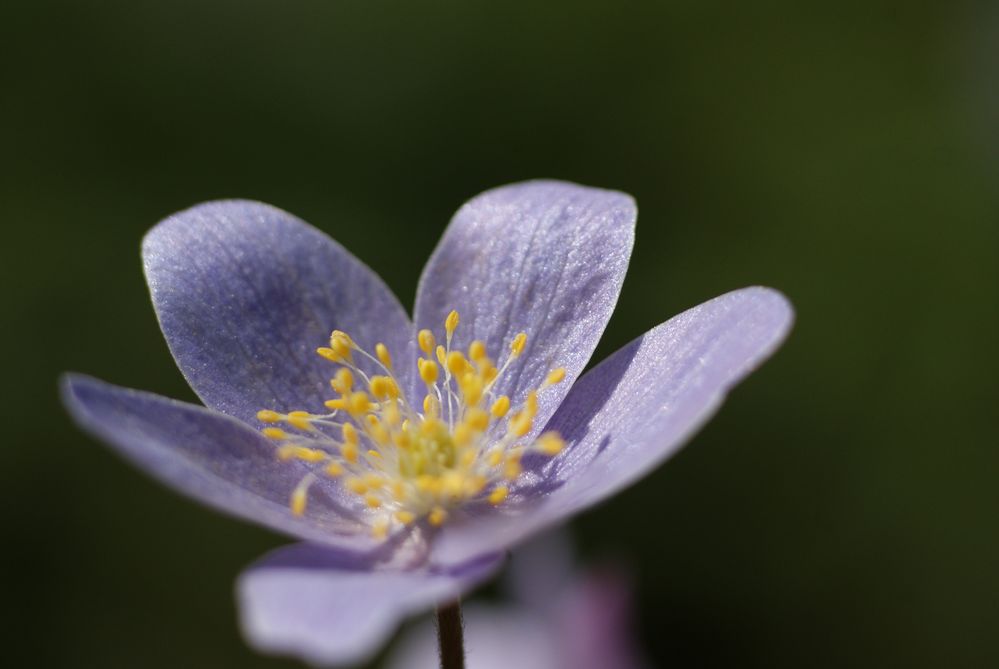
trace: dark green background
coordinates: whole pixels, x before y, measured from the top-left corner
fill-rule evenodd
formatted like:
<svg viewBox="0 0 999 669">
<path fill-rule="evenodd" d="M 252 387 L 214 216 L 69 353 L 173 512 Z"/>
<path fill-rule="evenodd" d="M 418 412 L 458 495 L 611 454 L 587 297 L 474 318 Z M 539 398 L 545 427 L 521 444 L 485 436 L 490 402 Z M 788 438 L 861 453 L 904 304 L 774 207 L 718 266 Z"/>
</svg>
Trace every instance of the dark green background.
<svg viewBox="0 0 999 669">
<path fill-rule="evenodd" d="M 990 2 L 633 2 L 359 1 L 121 0 L 112 2 L 6 2 L 0 12 L 0 220 L 3 226 L 4 461 L 0 471 L 5 662 L 31 667 L 293 667 L 296 663 L 255 656 L 237 636 L 231 589 L 237 570 L 284 538 L 213 514 L 153 484 L 71 425 L 56 400 L 56 377 L 67 368 L 190 399 L 161 339 L 141 276 L 137 245 L 146 228 L 173 211 L 210 198 L 241 196 L 272 202 L 321 227 L 381 273 L 409 306 L 421 266 L 454 209 L 481 189 L 545 175 L 631 192 L 641 209 L 634 261 L 600 356 L 682 309 L 733 288 L 761 282 L 782 289 L 796 305 L 799 323 L 783 351 L 733 395 L 723 411 L 679 457 L 629 491 L 575 521 L 585 558 L 623 555 L 635 569 L 644 647 L 663 667 L 999 667 L 999 456 L 996 449 L 999 203 L 996 193 L 999 11 Z"/>
</svg>

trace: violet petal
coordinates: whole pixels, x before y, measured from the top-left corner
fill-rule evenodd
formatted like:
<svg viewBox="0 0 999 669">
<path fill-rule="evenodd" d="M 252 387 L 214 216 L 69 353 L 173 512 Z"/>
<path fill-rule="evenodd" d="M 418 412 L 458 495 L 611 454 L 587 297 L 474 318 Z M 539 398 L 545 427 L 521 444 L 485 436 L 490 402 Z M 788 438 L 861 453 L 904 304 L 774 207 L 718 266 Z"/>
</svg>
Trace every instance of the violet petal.
<svg viewBox="0 0 999 669">
<path fill-rule="evenodd" d="M 332 329 L 344 330 L 370 352 L 379 340 L 400 360 L 411 360 L 412 326 L 404 309 L 376 274 L 325 234 L 285 212 L 265 204 L 246 201 L 221 201 L 202 204 L 171 216 L 152 228 L 143 241 L 144 266 L 154 305 L 167 342 L 184 376 L 207 406 L 250 422 L 259 409 L 323 411 L 322 401 L 332 396 L 327 384 L 334 367 L 314 353 L 317 347 L 327 346 Z M 413 375 L 410 365 L 402 365 L 398 373 L 406 379 Z"/>
<path fill-rule="evenodd" d="M 793 312 L 785 297 L 768 288 L 753 287 L 728 293 L 682 313 L 622 348 L 580 379 L 545 429 L 557 429 L 570 445 L 550 462 L 537 457 L 534 468 L 510 495 L 508 506 L 445 524 L 432 545 L 432 560 L 445 564 L 463 561 L 474 555 L 507 547 L 535 532 L 595 504 L 647 474 L 684 444 L 717 410 L 729 390 L 777 349 L 791 327 Z"/>
<path fill-rule="evenodd" d="M 238 580 L 237 590 L 243 633 L 251 645 L 263 652 L 296 656 L 318 666 L 351 664 L 363 661 L 377 651 L 404 618 L 455 598 L 489 577 L 503 561 L 502 555 L 492 555 L 446 571 L 431 572 L 423 569 L 382 569 L 348 554 L 309 544 L 301 544 L 276 550 L 245 571 Z"/>
<path fill-rule="evenodd" d="M 299 517 L 292 514 L 289 505 L 290 494 L 305 474 L 304 464 L 278 461 L 274 444 L 240 421 L 205 408 L 130 389 L 114 386 L 90 377 L 73 374 L 62 378 L 62 394 L 65 405 L 81 428 L 110 445 L 126 459 L 166 485 L 230 515 L 249 520 L 298 538 L 320 541 L 354 551 L 368 552 L 380 546 L 371 536 L 371 529 L 353 516 L 348 505 L 354 501 L 321 480 L 311 487 L 306 513 Z"/>
<path fill-rule="evenodd" d="M 528 333 L 526 349 L 498 382 L 495 391 L 519 402 L 527 390 L 538 387 L 552 368 L 565 367 L 566 380 L 540 394 L 536 426 L 544 425 L 588 361 L 616 303 L 632 251 L 636 210 L 634 200 L 626 194 L 556 181 L 530 181 L 490 190 L 469 201 L 457 212 L 423 272 L 417 293 L 415 319 L 419 327 L 439 332 L 448 313 L 455 308 L 461 316 L 455 342 L 464 349 L 475 339 L 485 341 L 489 354 L 502 363 L 508 355 L 510 342 L 521 331 Z"/>
</svg>

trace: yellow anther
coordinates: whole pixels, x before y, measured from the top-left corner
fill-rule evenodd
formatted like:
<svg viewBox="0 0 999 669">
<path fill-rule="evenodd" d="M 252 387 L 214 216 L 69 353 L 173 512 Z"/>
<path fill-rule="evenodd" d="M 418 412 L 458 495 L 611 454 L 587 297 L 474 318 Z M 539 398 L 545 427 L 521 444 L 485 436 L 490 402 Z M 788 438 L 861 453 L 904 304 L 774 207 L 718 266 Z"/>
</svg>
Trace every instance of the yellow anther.
<svg viewBox="0 0 999 669">
<path fill-rule="evenodd" d="M 445 321 L 445 329 L 448 340 L 450 340 L 459 323 L 459 313 L 453 309 L 448 315 Z"/>
<path fill-rule="evenodd" d="M 393 443 L 400 449 L 409 449 L 412 443 L 408 431 L 402 430 L 393 434 L 392 439 Z"/>
<path fill-rule="evenodd" d="M 557 432 L 547 432 L 539 436 L 536 442 L 536 446 L 538 450 L 547 455 L 554 456 L 561 452 L 565 446 L 565 442 Z"/>
<path fill-rule="evenodd" d="M 439 433 L 442 429 L 446 429 L 443 423 L 432 417 L 423 420 L 420 425 L 420 432 L 425 436 L 433 436 Z"/>
<path fill-rule="evenodd" d="M 497 377 L 499 370 L 487 359 L 480 363 L 480 373 L 483 379 L 486 383 L 490 383 Z"/>
<path fill-rule="evenodd" d="M 420 358 L 419 357 L 418 362 L 419 373 L 421 378 L 428 386 L 436 383 L 438 376 L 438 365 L 431 360 Z"/>
<path fill-rule="evenodd" d="M 460 496 L 464 488 L 464 477 L 458 472 L 449 471 L 442 477 L 442 488 L 445 495 L 455 498 Z"/>
<path fill-rule="evenodd" d="M 463 494 L 468 497 L 473 497 L 479 494 L 484 488 L 489 481 L 483 476 L 477 475 L 466 478 L 464 483 Z"/>
<path fill-rule="evenodd" d="M 266 423 L 273 423 L 277 422 L 281 419 L 281 415 L 274 411 L 270 410 L 261 410 L 256 414 L 256 418 L 260 421 Z"/>
<path fill-rule="evenodd" d="M 354 346 L 353 342 L 347 334 L 340 331 L 334 331 L 331 336 L 329 348 L 333 350 L 335 354 L 344 360 L 351 360 L 351 350 Z"/>
<path fill-rule="evenodd" d="M 537 396 L 537 392 L 532 390 L 527 395 L 525 402 L 524 412 L 531 416 L 533 418 L 536 414 L 538 409 Z"/>
<path fill-rule="evenodd" d="M 347 410 L 353 415 L 361 415 L 367 413 L 372 408 L 367 393 L 361 391 L 357 391 L 350 394 L 347 399 Z"/>
<path fill-rule="evenodd" d="M 436 477 L 425 475 L 417 476 L 416 482 L 416 486 L 419 491 L 426 493 L 438 493 L 441 489 L 441 481 Z"/>
<path fill-rule="evenodd" d="M 350 369 L 343 367 L 338 369 L 331 382 L 331 386 L 334 390 L 343 394 L 349 393 L 353 386 L 354 380 L 353 374 Z"/>
<path fill-rule="evenodd" d="M 480 340 L 474 340 L 469 347 L 469 358 L 478 363 L 486 358 L 486 350 L 484 342 Z"/>
<path fill-rule="evenodd" d="M 498 418 L 501 418 L 505 416 L 509 410 L 510 406 L 510 400 L 508 396 L 502 395 L 494 402 L 490 410 L 493 415 Z"/>
<path fill-rule="evenodd" d="M 544 384 L 549 386 L 557 384 L 563 381 L 566 375 L 566 370 L 563 368 L 556 368 L 549 373 Z"/>
<path fill-rule="evenodd" d="M 348 443 L 341 445 L 341 453 L 345 460 L 346 460 L 350 463 L 356 463 L 359 455 L 358 446 L 354 443 Z"/>
<path fill-rule="evenodd" d="M 491 467 L 495 467 L 501 463 L 503 459 L 503 453 L 501 449 L 493 449 L 488 455 L 486 460 L 488 465 Z"/>
<path fill-rule="evenodd" d="M 527 337 L 526 333 L 522 332 L 515 336 L 511 343 L 511 352 L 514 357 L 520 356 L 523 351 L 526 344 Z"/>
<path fill-rule="evenodd" d="M 357 445 L 359 439 L 358 432 L 352 423 L 345 423 L 342 427 L 342 436 L 345 443 Z"/>
<path fill-rule="evenodd" d="M 363 480 L 370 489 L 379 489 L 384 486 L 385 480 L 379 474 L 373 473 L 368 473 L 363 476 Z"/>
<path fill-rule="evenodd" d="M 435 350 L 435 355 L 438 361 L 441 366 L 446 367 L 446 350 L 444 346 L 438 345 Z"/>
<path fill-rule="evenodd" d="M 509 491 L 506 486 L 496 486 L 490 493 L 488 497 L 489 502 L 494 505 L 498 505 L 504 501 L 508 495 Z"/>
<path fill-rule="evenodd" d="M 504 464 L 504 477 L 510 480 L 517 478 L 522 472 L 522 468 L 520 462 L 520 454 L 511 454 Z"/>
<path fill-rule="evenodd" d="M 280 440 L 287 439 L 288 435 L 285 431 L 280 428 L 274 427 L 264 428 L 261 432 L 265 437 L 276 440 Z"/>
<path fill-rule="evenodd" d="M 477 458 L 478 454 L 477 449 L 465 449 L 461 454 L 459 462 L 463 469 L 467 469 L 472 466 Z"/>
<path fill-rule="evenodd" d="M 304 514 L 306 507 L 308 489 L 314 479 L 313 474 L 308 474 L 303 478 L 291 493 L 290 502 L 290 507 L 293 515 L 300 516 Z"/>
<path fill-rule="evenodd" d="M 484 383 L 481 377 L 471 372 L 467 372 L 460 377 L 460 387 L 465 404 L 469 406 L 475 406 L 480 402 L 484 389 Z"/>
<path fill-rule="evenodd" d="M 469 445 L 474 437 L 475 431 L 470 426 L 463 422 L 459 422 L 453 429 L 453 440 L 456 445 L 461 446 L 465 446 Z"/>
<path fill-rule="evenodd" d="M 442 507 L 434 507 L 428 516 L 429 523 L 434 526 L 439 526 L 443 524 L 447 517 L 447 513 Z"/>
<path fill-rule="evenodd" d="M 307 501 L 307 490 L 299 488 L 295 488 L 292 493 L 290 503 L 292 513 L 296 516 L 302 516 L 305 512 Z"/>
<path fill-rule="evenodd" d="M 401 417 L 399 409 L 396 403 L 390 403 L 384 409 L 383 414 L 384 422 L 389 426 L 393 427 L 399 424 Z"/>
<path fill-rule="evenodd" d="M 489 424 L 489 414 L 482 409 L 475 407 L 467 409 L 464 420 L 467 424 L 474 429 L 480 432 L 485 431 Z"/>
<path fill-rule="evenodd" d="M 372 528 L 372 536 L 377 539 L 383 539 L 387 536 L 389 528 L 389 520 L 385 518 L 380 518 L 373 523 Z"/>
<path fill-rule="evenodd" d="M 391 377 L 385 376 L 372 376 L 369 386 L 371 394 L 378 399 L 396 399 L 399 395 L 398 387 L 395 382 Z"/>
<path fill-rule="evenodd" d="M 330 362 L 339 363 L 343 361 L 343 359 L 334 349 L 326 347 L 320 347 L 316 349 L 316 353 L 322 357 L 330 361 Z"/>
<path fill-rule="evenodd" d="M 313 429 L 311 423 L 312 416 L 308 412 L 302 411 L 293 411 L 288 414 L 287 423 L 300 430 L 309 430 Z"/>
<path fill-rule="evenodd" d="M 519 412 L 510 419 L 509 424 L 509 433 L 515 437 L 519 438 L 524 436 L 531 430 L 533 423 L 533 417 L 524 412 Z"/>
<path fill-rule="evenodd" d="M 376 459 L 383 459 L 383 455 L 379 451 L 371 449 L 367 451 L 367 455 Z M 388 440 L 386 437 L 386 444 Z"/>
<path fill-rule="evenodd" d="M 371 437 L 375 443 L 381 446 L 387 445 L 391 438 L 390 434 L 386 428 L 381 423 L 376 421 L 375 424 L 371 425 L 369 430 Z"/>
<path fill-rule="evenodd" d="M 375 348 L 377 359 L 387 368 L 391 369 L 392 365 L 392 362 L 390 354 L 386 346 L 382 343 L 377 343 Z"/>
<path fill-rule="evenodd" d="M 395 518 L 401 523 L 405 525 L 412 523 L 415 519 L 415 515 L 409 511 L 402 510 L 395 512 Z"/>
<path fill-rule="evenodd" d="M 417 338 L 419 347 L 425 354 L 430 354 L 436 345 L 436 341 L 432 332 L 426 328 L 419 331 Z"/>
<path fill-rule="evenodd" d="M 343 466 L 337 462 L 330 462 L 326 467 L 324 471 L 329 476 L 334 478 L 339 476 L 343 474 L 344 470 Z"/>
<path fill-rule="evenodd" d="M 348 490 L 356 494 L 361 495 L 365 494 L 368 490 L 368 486 L 362 478 L 350 478 L 345 481 L 345 485 Z"/>
<path fill-rule="evenodd" d="M 437 399 L 434 395 L 428 394 L 424 398 L 423 404 L 424 414 L 428 417 L 434 417 L 439 415 L 440 406 Z M 428 423 L 424 422 L 424 426 Z"/>
<path fill-rule="evenodd" d="M 368 494 L 365 498 L 366 505 L 370 508 L 379 508 L 382 504 L 381 499 L 376 496 L 372 494 Z"/>
<path fill-rule="evenodd" d="M 457 377 L 462 375 L 467 369 L 469 364 L 463 354 L 459 351 L 451 351 L 446 358 L 446 367 L 451 374 Z"/>
<path fill-rule="evenodd" d="M 324 401 L 324 405 L 328 408 L 334 411 L 347 409 L 347 401 L 343 397 L 338 399 L 332 399 Z"/>
<path fill-rule="evenodd" d="M 281 460 L 297 459 L 306 462 L 312 462 L 312 463 L 324 461 L 327 457 L 326 453 L 320 450 L 300 446 L 290 445 L 284 445 L 278 450 L 278 455 Z"/>
</svg>

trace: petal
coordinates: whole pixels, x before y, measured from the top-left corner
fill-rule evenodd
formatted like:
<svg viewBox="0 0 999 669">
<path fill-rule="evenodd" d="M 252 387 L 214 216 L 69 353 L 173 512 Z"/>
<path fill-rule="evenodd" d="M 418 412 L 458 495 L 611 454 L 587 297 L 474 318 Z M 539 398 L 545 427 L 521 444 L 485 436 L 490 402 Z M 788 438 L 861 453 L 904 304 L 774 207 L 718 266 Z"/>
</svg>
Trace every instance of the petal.
<svg viewBox="0 0 999 669">
<path fill-rule="evenodd" d="M 502 555 L 492 555 L 447 571 L 432 572 L 422 569 L 413 570 L 382 568 L 338 551 L 305 543 L 277 550 L 243 573 L 236 584 L 243 633 L 251 645 L 263 652 L 296 656 L 315 665 L 351 664 L 362 661 L 377 651 L 404 618 L 440 603 L 451 601 L 490 576 L 502 562 Z"/>
<path fill-rule="evenodd" d="M 301 518 L 292 514 L 289 505 L 290 494 L 305 474 L 302 463 L 278 461 L 274 446 L 254 430 L 237 420 L 201 407 L 134 390 L 118 387 L 82 375 L 67 375 L 62 382 L 63 401 L 81 428 L 110 445 L 128 460 L 163 483 L 205 504 L 232 515 L 254 521 L 270 528 L 296 537 L 339 545 L 355 551 L 371 551 L 378 545 L 371 537 L 370 528 L 352 517 L 344 499 L 334 486 L 318 481 L 310 490 L 306 512 Z"/>
<path fill-rule="evenodd" d="M 380 279 L 371 270 L 326 235 L 289 214 L 266 204 L 243 201 L 222 201 L 202 204 L 174 215 L 155 226 L 143 240 L 144 266 L 154 305 L 167 342 L 184 376 L 207 406 L 248 421 L 262 408 L 317 411 L 331 394 L 327 385 L 334 366 L 315 354 L 316 347 L 327 346 L 332 329 L 344 330 L 369 351 L 381 340 L 400 359 L 410 359 L 411 324 L 403 308 Z M 412 374 L 407 364 L 400 372 Z"/>
<path fill-rule="evenodd" d="M 439 332 L 448 313 L 455 308 L 461 316 L 455 340 L 463 348 L 476 339 L 486 342 L 487 349 L 500 363 L 508 357 L 510 341 L 520 332 L 527 332 L 527 347 L 499 381 L 495 390 L 518 402 L 526 391 L 538 387 L 552 368 L 565 367 L 566 381 L 541 393 L 536 426 L 544 425 L 589 359 L 617 301 L 633 245 L 636 210 L 633 199 L 626 194 L 554 181 L 531 181 L 487 191 L 464 205 L 456 214 L 423 272 L 418 289 L 415 312 L 418 326 Z"/>
<path fill-rule="evenodd" d="M 462 561 L 477 553 L 498 550 L 602 500 L 647 474 L 684 444 L 719 408 L 728 390 L 772 354 L 786 336 L 793 320 L 793 311 L 785 298 L 774 290 L 756 287 L 729 293 L 684 312 L 623 347 L 580 379 L 545 429 L 557 429 L 570 445 L 552 461 L 535 460 L 535 468 L 511 497 L 512 511 L 497 509 L 489 514 L 445 524 L 432 546 L 432 560 L 442 563 Z"/>
</svg>

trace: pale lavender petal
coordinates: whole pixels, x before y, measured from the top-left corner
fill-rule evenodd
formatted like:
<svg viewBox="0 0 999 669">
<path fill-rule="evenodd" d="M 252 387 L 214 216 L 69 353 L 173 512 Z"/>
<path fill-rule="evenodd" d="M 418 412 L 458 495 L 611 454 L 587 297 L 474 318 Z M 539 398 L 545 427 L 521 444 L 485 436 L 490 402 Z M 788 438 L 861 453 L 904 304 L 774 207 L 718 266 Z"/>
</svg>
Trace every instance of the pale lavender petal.
<svg viewBox="0 0 999 669">
<path fill-rule="evenodd" d="M 446 524 L 434 540 L 432 559 L 442 563 L 460 562 L 475 554 L 501 549 L 600 501 L 637 480 L 670 456 L 714 414 L 730 389 L 776 350 L 787 334 L 794 316 L 788 301 L 776 291 L 756 287 L 732 292 L 686 311 L 625 346 L 580 379 L 546 428 L 559 430 L 570 444 L 563 453 L 552 460 L 535 459 L 535 469 L 516 489 L 507 506 Z"/>
<path fill-rule="evenodd" d="M 231 515 L 250 520 L 295 537 L 328 543 L 359 552 L 374 551 L 379 544 L 372 539 L 370 528 L 355 517 L 348 506 L 349 500 L 333 486 L 319 480 L 311 489 L 306 513 L 300 517 L 293 516 L 289 506 L 290 494 L 305 474 L 302 463 L 278 461 L 274 446 L 257 432 L 236 419 L 201 407 L 172 400 L 152 394 L 114 386 L 89 377 L 68 374 L 62 381 L 63 402 L 81 428 L 110 445 L 128 460 L 163 483 L 199 501 Z"/>
<path fill-rule="evenodd" d="M 369 351 L 381 340 L 399 360 L 410 360 L 411 324 L 404 309 L 380 279 L 370 269 L 326 235 L 285 212 L 265 204 L 245 201 L 222 201 L 202 204 L 167 218 L 148 232 L 143 243 L 144 268 L 159 321 L 171 350 L 188 382 L 207 406 L 250 422 L 261 408 L 319 411 L 329 394 L 328 381 L 335 369 L 315 353 L 316 347 L 327 346 L 332 329 L 344 330 Z M 411 365 L 403 365 L 399 374 L 411 376 Z"/>
<path fill-rule="evenodd" d="M 260 651 L 297 657 L 319 666 L 353 664 L 364 660 L 377 651 L 404 618 L 439 604 L 449 602 L 491 576 L 503 561 L 502 555 L 488 556 L 446 571 L 431 572 L 423 569 L 381 568 L 325 547 L 302 544 L 277 550 L 248 569 L 238 578 L 237 591 L 243 632 L 250 644 Z"/>
<path fill-rule="evenodd" d="M 561 366 L 567 370 L 566 382 L 542 392 L 536 425 L 543 425 L 587 363 L 617 301 L 633 245 L 636 206 L 627 194 L 554 181 L 532 181 L 489 190 L 467 203 L 456 214 L 427 265 L 420 280 L 415 310 L 417 326 L 439 332 L 450 309 L 457 309 L 461 318 L 455 341 L 463 348 L 476 339 L 484 341 L 490 354 L 504 361 L 511 341 L 520 331 L 528 333 L 527 348 L 497 384 L 496 391 L 521 401 L 525 391 L 539 386 L 550 369 Z"/>
</svg>

